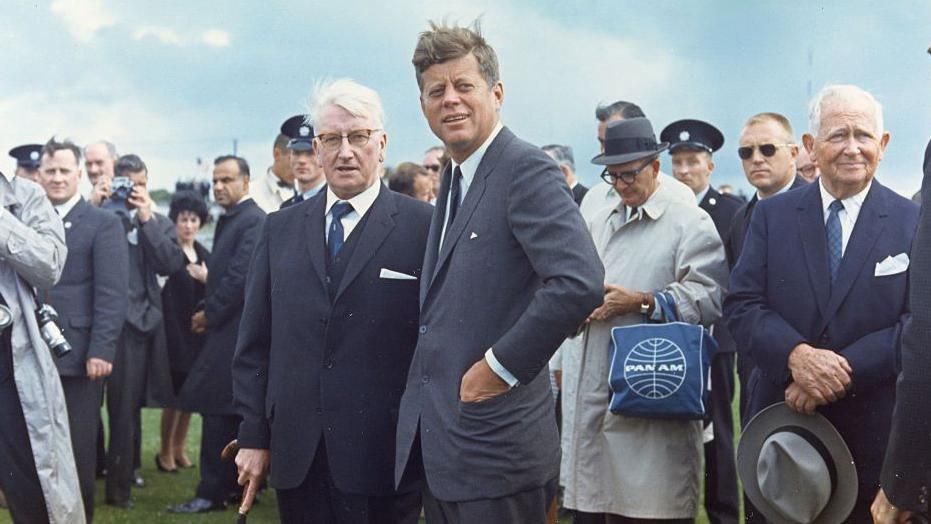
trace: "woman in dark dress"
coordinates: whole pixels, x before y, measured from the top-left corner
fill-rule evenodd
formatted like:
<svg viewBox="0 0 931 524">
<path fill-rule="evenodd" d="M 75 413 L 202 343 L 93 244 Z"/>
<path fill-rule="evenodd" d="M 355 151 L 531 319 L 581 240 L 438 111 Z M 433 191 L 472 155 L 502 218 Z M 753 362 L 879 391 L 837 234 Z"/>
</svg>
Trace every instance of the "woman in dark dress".
<svg viewBox="0 0 931 524">
<path fill-rule="evenodd" d="M 207 205 L 199 194 L 191 191 L 179 191 L 172 199 L 169 216 L 176 225 L 177 239 L 188 261 L 187 267 L 169 276 L 162 292 L 165 328 L 172 381 L 175 394 L 179 391 L 193 363 L 203 344 L 203 336 L 191 332 L 191 318 L 196 310 L 202 306 L 207 276 L 206 262 L 209 256 L 208 250 L 194 239 L 202 226 L 208 219 Z M 161 444 L 159 453 L 154 457 L 159 470 L 165 472 L 176 472 L 178 467 L 184 468 L 193 466 L 185 451 L 185 444 L 191 413 L 164 407 L 161 418 Z"/>
</svg>

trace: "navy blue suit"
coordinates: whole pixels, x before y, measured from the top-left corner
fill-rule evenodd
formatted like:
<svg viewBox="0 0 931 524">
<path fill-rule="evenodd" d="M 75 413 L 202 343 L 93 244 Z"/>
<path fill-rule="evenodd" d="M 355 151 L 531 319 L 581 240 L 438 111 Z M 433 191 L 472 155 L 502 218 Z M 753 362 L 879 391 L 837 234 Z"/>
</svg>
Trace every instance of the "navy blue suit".
<svg viewBox="0 0 931 524">
<path fill-rule="evenodd" d="M 853 384 L 844 399 L 817 409 L 835 425 L 854 455 L 860 483 L 860 507 L 867 507 L 878 489 L 879 475 L 888 436 L 895 391 L 896 351 L 903 322 L 908 314 L 908 272 L 875 277 L 876 264 L 891 256 L 908 253 L 918 218 L 918 206 L 881 185 L 875 178 L 862 206 L 833 285 L 829 273 L 822 201 L 818 182 L 759 202 L 753 215 L 742 251 L 730 278 L 730 294 L 725 300 L 725 317 L 739 348 L 746 348 L 756 365 L 748 384 L 750 416 L 770 404 L 781 401 L 790 378 L 787 365 L 790 352 L 800 343 L 834 351 L 846 358 L 853 370 Z"/>
</svg>

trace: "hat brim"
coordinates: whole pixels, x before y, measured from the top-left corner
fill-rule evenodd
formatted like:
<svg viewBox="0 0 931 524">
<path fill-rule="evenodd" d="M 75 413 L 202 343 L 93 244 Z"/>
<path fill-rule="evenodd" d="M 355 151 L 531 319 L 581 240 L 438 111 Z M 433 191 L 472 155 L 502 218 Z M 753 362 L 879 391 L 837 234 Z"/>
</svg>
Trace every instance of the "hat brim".
<svg viewBox="0 0 931 524">
<path fill-rule="evenodd" d="M 313 145 L 311 141 L 296 140 L 292 140 L 287 144 L 287 148 L 295 151 L 310 151 L 313 149 Z"/>
<path fill-rule="evenodd" d="M 603 153 L 598 155 L 591 160 L 592 163 L 598 165 L 614 165 L 623 164 L 658 155 L 669 147 L 669 142 L 664 142 L 657 145 L 657 149 L 650 151 L 641 151 L 617 155 L 613 155 L 609 156 Z"/>
<path fill-rule="evenodd" d="M 842 437 L 834 426 L 821 414 L 805 415 L 792 411 L 783 401 L 763 409 L 748 423 L 740 438 L 737 453 L 737 469 L 746 495 L 767 520 L 776 524 L 790 523 L 781 517 L 777 509 L 764 498 L 757 482 L 757 462 L 764 442 L 774 433 L 783 428 L 792 427 L 802 427 L 817 437 L 830 455 L 836 471 L 836 485 L 826 506 L 813 524 L 831 524 L 845 521 L 853 509 L 856 502 L 858 489 L 858 477 L 851 453 Z"/>
</svg>

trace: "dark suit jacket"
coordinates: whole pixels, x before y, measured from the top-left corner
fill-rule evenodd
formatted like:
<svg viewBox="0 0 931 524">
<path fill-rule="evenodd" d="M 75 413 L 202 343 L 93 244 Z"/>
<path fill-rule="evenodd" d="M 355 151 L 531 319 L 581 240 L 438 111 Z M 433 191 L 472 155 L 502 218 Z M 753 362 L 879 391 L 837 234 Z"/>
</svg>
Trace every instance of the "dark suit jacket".
<svg viewBox="0 0 931 524">
<path fill-rule="evenodd" d="M 86 376 L 86 359 L 97 358 L 113 363 L 116 352 L 116 343 L 124 324 L 128 301 L 126 292 L 129 278 L 129 259 L 125 229 L 116 214 L 92 206 L 82 198 L 63 219 L 68 250 L 68 254 L 61 277 L 49 293 L 49 301 L 59 314 L 59 325 L 73 349 L 72 353 L 55 361 L 61 376 Z"/>
<path fill-rule="evenodd" d="M 922 205 L 918 228 L 913 243 L 910 258 L 910 300 L 911 316 L 904 326 L 901 350 L 901 360 L 891 432 L 882 473 L 882 485 L 888 497 L 897 507 L 927 514 L 931 478 L 931 419 L 928 415 L 928 404 L 931 400 L 931 297 L 931 213 L 927 207 Z M 929 143 L 924 160 L 924 177 L 921 190 L 923 202 L 931 202 L 931 143 Z"/>
<path fill-rule="evenodd" d="M 875 277 L 875 265 L 888 257 L 908 253 L 918 216 L 917 206 L 881 185 L 875 178 L 865 199 L 833 285 L 829 274 L 824 221 L 819 184 L 813 184 L 759 202 L 753 214 L 743 250 L 731 275 L 730 293 L 725 300 L 725 315 L 738 346 L 747 349 L 756 366 L 749 381 L 749 412 L 751 416 L 767 405 L 781 401 L 790 378 L 787 366 L 789 352 L 803 341 L 819 348 L 834 350 L 846 358 L 853 370 L 853 385 L 845 398 L 819 409 L 837 428 L 854 455 L 860 483 L 860 497 L 871 500 L 878 488 L 879 473 L 888 436 L 894 397 L 895 359 L 903 319 L 907 317 L 908 272 Z"/>
<path fill-rule="evenodd" d="M 589 188 L 580 183 L 576 183 L 574 187 L 571 188 L 573 199 L 577 205 L 581 205 L 582 200 L 587 192 Z"/>
<path fill-rule="evenodd" d="M 555 349 L 603 300 L 604 269 L 560 171 L 545 152 L 519 139 L 505 127 L 488 147 L 456 217 L 447 230 L 441 251 L 437 251 L 447 204 L 451 173 L 446 169 L 430 229 L 420 290 L 421 312 L 420 335 L 401 406 L 398 433 L 397 479 L 404 473 L 418 428 L 427 479 L 433 494 L 441 500 L 454 501 L 499 497 L 541 486 L 558 474 L 560 449 L 548 376 L 542 373 Z M 520 381 L 520 385 L 497 397 L 478 403 L 461 403 L 458 395 L 462 375 L 492 347 L 498 361 Z"/>
<path fill-rule="evenodd" d="M 152 218 L 144 224 L 140 224 L 138 219 L 133 220 L 133 225 L 136 229 L 137 242 L 129 245 L 130 274 L 129 283 L 129 305 L 127 313 L 127 323 L 142 333 L 153 335 L 162 329 L 163 316 L 161 298 L 161 290 L 156 276 L 167 276 L 186 266 L 186 259 L 176 241 L 175 223 L 163 215 L 154 212 Z"/>
<path fill-rule="evenodd" d="M 758 201 L 758 196 L 754 193 L 751 199 L 742 205 L 737 211 L 732 218 L 731 224 L 724 239 L 724 246 L 729 266 L 732 270 L 742 250 L 747 231 L 753 211 Z M 803 178 L 796 175 L 789 189 L 793 190 L 808 184 Z"/>
<path fill-rule="evenodd" d="M 180 389 L 181 383 L 173 381 L 186 377 L 203 346 L 205 335 L 191 332 L 191 319 L 198 305 L 202 306 L 205 293 L 205 284 L 195 280 L 190 276 L 185 266 L 168 277 L 162 291 L 164 322 L 170 367 L 172 371 L 173 385 L 176 391 Z M 200 242 L 194 241 L 194 248 L 197 258 L 197 263 L 209 263 L 209 252 Z"/>
<path fill-rule="evenodd" d="M 722 243 L 726 242 L 726 237 L 736 213 L 743 203 L 739 199 L 731 195 L 721 193 L 710 186 L 698 206 L 705 211 L 711 217 Z M 713 328 L 714 337 L 718 345 L 717 353 L 732 353 L 736 352 L 736 346 L 732 337 L 724 322 L 720 320 L 714 323 Z"/>
<path fill-rule="evenodd" d="M 421 265 L 433 207 L 383 188 L 366 215 L 347 240 L 356 243 L 333 301 L 328 297 L 325 228 L 326 193 L 319 194 L 303 204 L 270 214 L 258 244 L 247 284 L 246 305 L 233 367 L 235 402 L 243 419 L 239 435 L 240 447 L 270 448 L 272 484 L 279 489 L 295 488 L 305 479 L 321 437 L 325 440 L 329 466 L 335 484 L 341 491 L 369 495 L 386 495 L 394 492 L 395 435 L 398 407 L 417 338 L 419 281 L 381 278 L 383 268 L 421 278 Z"/>
<path fill-rule="evenodd" d="M 252 198 L 237 204 L 220 217 L 216 226 L 213 248 L 208 265 L 208 276 L 204 301 L 208 327 L 205 343 L 179 393 L 178 405 L 183 409 L 204 414 L 223 415 L 235 414 L 232 395 L 232 379 L 229 371 L 233 358 L 243 309 L 246 279 L 255 246 L 258 240 L 266 215 Z"/>
</svg>

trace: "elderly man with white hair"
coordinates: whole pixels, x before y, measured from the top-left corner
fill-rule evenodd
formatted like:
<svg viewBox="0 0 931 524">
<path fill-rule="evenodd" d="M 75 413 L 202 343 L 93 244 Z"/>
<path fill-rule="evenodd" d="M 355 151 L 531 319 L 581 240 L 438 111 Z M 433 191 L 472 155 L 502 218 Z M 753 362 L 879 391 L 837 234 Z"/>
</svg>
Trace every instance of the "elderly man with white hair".
<svg viewBox="0 0 931 524">
<path fill-rule="evenodd" d="M 881 184 L 875 175 L 891 135 L 883 129 L 882 108 L 871 94 L 855 86 L 835 85 L 824 88 L 811 103 L 810 132 L 803 137 L 804 144 L 821 173 L 819 182 L 760 201 L 753 214 L 743 249 L 730 278 L 730 294 L 725 301 L 725 316 L 739 346 L 748 350 L 756 365 L 749 380 L 749 412 L 751 416 L 770 404 L 784 400 L 794 410 L 806 413 L 817 411 L 832 421 L 852 452 L 859 480 L 857 502 L 848 522 L 870 522 L 869 505 L 879 486 L 879 474 L 888 437 L 895 392 L 896 350 L 904 319 L 908 317 L 908 253 L 918 216 L 918 207 Z M 744 485 L 758 480 L 743 477 Z M 779 516 L 763 515 L 771 521 Z"/>
<path fill-rule="evenodd" d="M 380 99 L 374 91 L 351 80 L 339 80 L 318 87 L 311 106 L 315 157 L 326 178 L 326 188 L 308 200 L 269 215 L 260 238 L 247 281 L 245 305 L 232 372 L 235 403 L 243 419 L 239 429 L 239 483 L 256 487 L 270 470 L 283 522 L 416 523 L 421 510 L 418 474 L 394 483 L 395 436 L 399 405 L 418 335 L 419 280 L 433 206 L 386 189 L 379 180 L 388 142 Z"/>
</svg>

